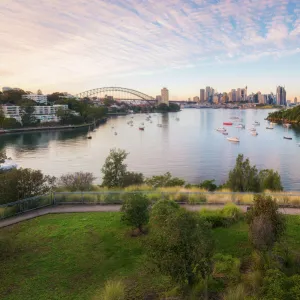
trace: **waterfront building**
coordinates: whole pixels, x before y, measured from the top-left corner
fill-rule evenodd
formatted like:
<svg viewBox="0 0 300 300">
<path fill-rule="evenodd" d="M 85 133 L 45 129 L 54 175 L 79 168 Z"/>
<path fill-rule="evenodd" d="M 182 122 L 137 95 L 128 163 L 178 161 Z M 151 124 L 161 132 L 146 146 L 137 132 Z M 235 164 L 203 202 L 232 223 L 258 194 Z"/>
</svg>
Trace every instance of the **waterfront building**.
<svg viewBox="0 0 300 300">
<path fill-rule="evenodd" d="M 205 90 L 205 101 L 209 101 L 210 93 L 211 89 L 208 85 Z"/>
<path fill-rule="evenodd" d="M 33 115 L 36 119 L 40 120 L 41 123 L 46 122 L 59 122 L 59 118 L 56 115 L 57 111 L 60 109 L 64 110 L 68 110 L 68 105 L 55 105 L 51 106 L 34 106 L 34 110 Z M 19 106 L 7 105 L 3 105 L 2 108 L 5 117 L 8 118 L 14 118 L 19 122 L 21 122 L 21 120 L 23 112 L 21 107 Z M 78 114 L 75 112 L 73 112 L 73 114 Z"/>
<path fill-rule="evenodd" d="M 22 99 L 29 99 L 34 101 L 39 104 L 47 104 L 47 95 L 33 94 L 25 94 L 27 95 L 22 95 Z"/>
<path fill-rule="evenodd" d="M 286 91 L 284 87 L 280 86 L 278 86 L 276 92 L 276 101 L 277 105 L 286 105 Z"/>
<path fill-rule="evenodd" d="M 194 102 L 199 102 L 200 100 L 201 99 L 197 96 L 193 97 L 193 99 Z"/>
<path fill-rule="evenodd" d="M 215 94 L 213 97 L 213 103 L 215 104 L 219 104 L 220 102 L 220 94 Z"/>
<path fill-rule="evenodd" d="M 165 88 L 161 89 L 161 103 L 163 103 L 167 105 L 169 105 L 169 91 L 168 89 L 164 87 Z"/>
<path fill-rule="evenodd" d="M 204 89 L 200 89 L 200 102 L 202 102 L 202 104 L 205 100 L 205 90 Z"/>
<path fill-rule="evenodd" d="M 229 92 L 228 95 L 228 101 L 230 102 L 234 101 L 232 99 L 232 92 Z"/>
<path fill-rule="evenodd" d="M 294 104 L 297 104 L 297 97 L 295 97 L 294 100 Z"/>
<path fill-rule="evenodd" d="M 241 89 L 239 87 L 236 92 L 236 101 L 239 102 L 241 101 L 242 97 L 241 93 Z"/>
<path fill-rule="evenodd" d="M 247 99 L 247 85 L 246 87 L 241 89 L 241 101 L 246 101 Z"/>
</svg>

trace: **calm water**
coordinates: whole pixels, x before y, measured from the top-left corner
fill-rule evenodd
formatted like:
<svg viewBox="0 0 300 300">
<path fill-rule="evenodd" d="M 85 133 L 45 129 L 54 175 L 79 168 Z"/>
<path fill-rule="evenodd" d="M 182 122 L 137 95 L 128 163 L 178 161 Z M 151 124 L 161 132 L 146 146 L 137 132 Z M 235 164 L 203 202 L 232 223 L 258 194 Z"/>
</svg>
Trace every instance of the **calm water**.
<svg viewBox="0 0 300 300">
<path fill-rule="evenodd" d="M 288 133 L 294 140 L 283 140 L 286 129 L 279 125 L 274 126 L 274 130 L 266 130 L 266 123 L 264 119 L 270 111 L 260 110 L 185 109 L 181 112 L 167 115 L 152 114 L 153 124 L 145 121 L 146 115 L 134 115 L 134 126 L 130 127 L 127 123 L 132 116 L 119 117 L 112 119 L 92 133 L 92 140 L 86 139 L 87 130 L 18 134 L 0 137 L 0 149 L 6 149 L 7 153 L 19 166 L 42 170 L 46 174 L 58 176 L 67 172 L 84 171 L 93 172 L 97 178 L 97 183 L 101 182 L 101 168 L 110 148 L 116 147 L 124 149 L 130 152 L 127 162 L 129 170 L 141 172 L 148 176 L 163 173 L 169 171 L 174 175 L 183 178 L 192 183 L 198 183 L 205 179 L 216 179 L 217 183 L 222 183 L 226 180 L 228 172 L 234 165 L 237 155 L 241 153 L 250 158 L 251 162 L 259 168 L 272 168 L 280 172 L 285 190 L 300 190 L 300 149 L 297 145 L 300 141 L 300 129 L 290 129 Z M 225 137 L 214 129 L 222 126 L 223 121 L 230 121 L 230 117 L 238 115 L 243 119 L 246 129 L 238 129 L 234 126 L 228 127 L 229 136 L 236 136 L 240 138 L 240 144 L 230 143 Z M 254 121 L 258 121 L 262 124 L 257 127 L 258 136 L 252 136 L 248 130 Z M 145 122 L 145 131 L 139 131 L 138 127 L 141 122 Z M 157 123 L 163 123 L 163 128 L 157 127 Z M 175 117 L 181 118 L 178 122 Z M 119 135 L 114 135 L 115 130 Z"/>
</svg>

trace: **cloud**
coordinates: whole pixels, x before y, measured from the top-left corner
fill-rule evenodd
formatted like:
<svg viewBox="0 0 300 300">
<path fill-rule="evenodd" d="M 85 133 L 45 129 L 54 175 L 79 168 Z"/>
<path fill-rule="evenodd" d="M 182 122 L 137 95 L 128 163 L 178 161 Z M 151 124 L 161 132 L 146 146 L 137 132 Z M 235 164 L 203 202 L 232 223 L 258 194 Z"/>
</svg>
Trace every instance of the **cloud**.
<svg viewBox="0 0 300 300">
<path fill-rule="evenodd" d="M 130 0 L 126 1 L 120 0 L 75 0 L 28 0 L 24 1 L 10 0 L 3 0 L 0 4 L 0 34 L 1 38 L 0 57 L 0 66 L 2 70 L 9 70 L 9 73 L 0 72 L 6 83 L 34 86 L 52 86 L 63 82 L 67 84 L 77 82 L 87 85 L 91 78 L 105 79 L 140 74 L 148 76 L 167 69 L 189 68 L 203 64 L 218 64 L 226 60 L 233 61 L 260 59 L 268 55 L 275 56 L 292 55 L 299 46 L 300 28 L 299 18 L 300 5 L 298 0 L 224 0 L 217 1 L 191 0 Z"/>
</svg>

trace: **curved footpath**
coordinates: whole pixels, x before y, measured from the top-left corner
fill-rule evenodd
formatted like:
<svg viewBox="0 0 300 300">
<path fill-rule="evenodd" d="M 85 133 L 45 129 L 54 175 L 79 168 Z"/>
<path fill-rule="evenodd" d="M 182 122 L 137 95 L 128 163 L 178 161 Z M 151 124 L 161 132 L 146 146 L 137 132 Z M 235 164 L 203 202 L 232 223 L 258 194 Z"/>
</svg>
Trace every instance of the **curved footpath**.
<svg viewBox="0 0 300 300">
<path fill-rule="evenodd" d="M 13 217 L 1 220 L 0 223 L 0 228 L 6 227 L 23 221 L 35 218 L 41 216 L 49 214 L 62 213 L 69 213 L 92 212 L 115 212 L 120 211 L 121 205 L 84 205 L 78 204 L 80 205 L 64 205 L 52 206 L 35 210 Z M 193 211 L 198 211 L 204 208 L 213 210 L 222 208 L 224 205 L 220 204 L 208 205 L 187 205 L 185 204 L 180 206 L 187 208 L 187 209 Z M 281 208 L 279 209 L 283 214 L 296 215 L 300 215 L 300 208 Z M 248 206 L 246 205 L 241 205 L 240 208 L 244 211 L 246 211 Z"/>
</svg>

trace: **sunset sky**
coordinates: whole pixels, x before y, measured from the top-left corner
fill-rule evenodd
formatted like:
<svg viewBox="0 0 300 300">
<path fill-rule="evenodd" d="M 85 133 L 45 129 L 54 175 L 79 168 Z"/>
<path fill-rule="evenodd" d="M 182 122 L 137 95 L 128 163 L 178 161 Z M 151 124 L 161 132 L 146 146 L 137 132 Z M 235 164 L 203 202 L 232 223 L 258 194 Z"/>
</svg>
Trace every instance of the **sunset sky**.
<svg viewBox="0 0 300 300">
<path fill-rule="evenodd" d="M 45 93 L 60 91 L 66 91 L 75 94 L 86 90 L 108 86 L 118 86 L 135 89 L 153 96 L 159 94 L 162 87 L 169 87 L 171 99 L 178 100 L 199 95 L 199 89 L 209 85 L 221 92 L 248 85 L 249 93 L 260 91 L 264 93 L 275 92 L 276 85 L 285 85 L 288 99 L 300 98 L 300 0 L 105 0 L 0 0 L 0 87 L 5 86 L 18 87 L 35 92 L 39 88 Z"/>
</svg>

